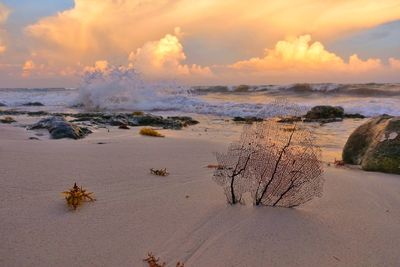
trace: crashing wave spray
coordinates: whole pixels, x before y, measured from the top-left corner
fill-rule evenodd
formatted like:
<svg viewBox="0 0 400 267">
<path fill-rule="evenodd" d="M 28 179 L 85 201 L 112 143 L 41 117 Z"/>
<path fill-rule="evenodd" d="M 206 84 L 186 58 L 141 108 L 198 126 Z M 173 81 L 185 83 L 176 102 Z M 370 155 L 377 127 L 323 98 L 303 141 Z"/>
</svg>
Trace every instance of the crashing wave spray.
<svg viewBox="0 0 400 267">
<path fill-rule="evenodd" d="M 90 72 L 86 72 L 81 86 L 78 100 L 85 108 L 90 110 L 107 109 L 113 110 L 118 109 L 153 110 L 158 108 L 161 109 L 165 108 L 165 100 L 178 94 L 182 94 L 186 91 L 172 82 L 153 82 L 145 81 L 140 74 L 133 69 L 120 67 L 112 67 L 105 70 L 95 70 Z"/>
<path fill-rule="evenodd" d="M 132 110 L 155 111 L 176 111 L 188 113 L 209 114 L 225 116 L 246 116 L 269 117 L 277 115 L 276 103 L 243 103 L 222 101 L 218 102 L 210 102 L 195 95 L 190 93 L 189 88 L 182 87 L 173 82 L 152 82 L 143 79 L 141 75 L 131 68 L 114 67 L 103 70 L 98 69 L 91 72 L 87 72 L 84 76 L 79 95 L 79 101 L 87 110 Z"/>
</svg>

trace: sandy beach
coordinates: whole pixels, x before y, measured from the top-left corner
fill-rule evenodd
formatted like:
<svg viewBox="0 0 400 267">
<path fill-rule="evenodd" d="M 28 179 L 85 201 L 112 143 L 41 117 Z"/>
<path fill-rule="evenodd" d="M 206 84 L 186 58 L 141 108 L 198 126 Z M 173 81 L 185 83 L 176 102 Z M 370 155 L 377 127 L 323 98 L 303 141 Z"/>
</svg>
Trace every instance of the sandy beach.
<svg viewBox="0 0 400 267">
<path fill-rule="evenodd" d="M 325 177 L 324 196 L 294 209 L 262 207 L 255 207 L 250 203 L 229 207 L 221 188 L 212 181 L 213 170 L 206 168 L 207 164 L 215 163 L 213 152 L 225 150 L 229 142 L 216 133 L 209 133 L 203 139 L 189 129 L 181 131 L 164 131 L 166 138 L 143 137 L 138 134 L 139 128 L 134 128 L 128 131 L 113 128 L 108 132 L 102 129 L 81 140 L 51 140 L 41 136 L 39 140 L 28 140 L 35 132 L 8 125 L 0 125 L 1 226 L 0 266 L 147 266 L 142 260 L 151 251 L 169 266 L 175 266 L 176 261 L 183 261 L 188 266 L 396 266 L 400 263 L 398 250 L 400 243 L 400 180 L 398 175 L 366 172 L 354 168 L 325 166 Z M 75 182 L 94 192 L 97 201 L 85 204 L 72 212 L 67 206 L 61 192 L 71 187 Z M 167 168 L 170 173 L 168 177 L 157 177 L 149 173 L 149 168 Z"/>
<path fill-rule="evenodd" d="M 57 0 L 0 0 L 0 267 L 366 267 L 400 267 L 400 0 L 363 1 L 227 0 Z"/>
</svg>

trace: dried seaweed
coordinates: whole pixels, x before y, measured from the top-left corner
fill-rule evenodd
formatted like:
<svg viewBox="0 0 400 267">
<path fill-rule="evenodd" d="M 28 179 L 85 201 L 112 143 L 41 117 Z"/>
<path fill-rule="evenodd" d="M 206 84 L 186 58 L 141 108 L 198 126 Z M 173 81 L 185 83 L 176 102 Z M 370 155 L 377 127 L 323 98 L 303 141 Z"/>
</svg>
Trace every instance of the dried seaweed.
<svg viewBox="0 0 400 267">
<path fill-rule="evenodd" d="M 87 192 L 85 188 L 84 190 L 83 187 L 78 187 L 76 183 L 74 183 L 74 186 L 68 191 L 64 191 L 63 193 L 67 202 L 67 205 L 73 207 L 74 210 L 85 201 L 95 201 L 95 198 L 92 196 L 93 192 Z"/>
<path fill-rule="evenodd" d="M 166 267 L 166 263 L 164 262 L 160 263 L 159 261 L 161 260 L 159 258 L 155 258 L 155 256 L 150 252 L 149 254 L 148 252 L 147 258 L 143 259 L 144 262 L 148 263 L 148 266 L 151 267 Z M 184 264 L 180 262 L 177 262 L 176 265 L 176 267 L 184 267 Z"/>
<path fill-rule="evenodd" d="M 159 176 L 168 176 L 169 174 L 169 173 L 166 168 L 162 169 L 155 169 L 151 168 L 150 170 L 151 174 Z"/>
<path fill-rule="evenodd" d="M 342 160 L 337 160 L 335 159 L 333 163 L 336 167 L 341 167 L 345 165 L 345 162 Z"/>
<path fill-rule="evenodd" d="M 142 128 L 139 133 L 142 135 L 156 137 L 165 137 L 165 136 L 161 134 L 157 131 L 151 128 Z"/>
<path fill-rule="evenodd" d="M 219 169 L 219 170 L 223 169 L 223 166 L 218 164 L 210 164 L 206 166 L 207 168 L 212 169 Z"/>
</svg>

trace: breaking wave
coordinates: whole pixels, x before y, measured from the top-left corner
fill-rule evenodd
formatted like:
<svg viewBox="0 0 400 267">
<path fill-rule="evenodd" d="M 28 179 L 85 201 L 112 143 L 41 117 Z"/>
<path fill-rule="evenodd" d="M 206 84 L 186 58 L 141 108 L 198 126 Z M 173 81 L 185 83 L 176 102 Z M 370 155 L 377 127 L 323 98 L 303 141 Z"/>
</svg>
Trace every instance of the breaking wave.
<svg viewBox="0 0 400 267">
<path fill-rule="evenodd" d="M 79 93 L 78 102 L 86 108 L 90 110 L 131 110 L 154 111 L 178 111 L 187 113 L 210 114 L 225 116 L 250 116 L 267 117 L 277 115 L 278 110 L 274 108 L 275 102 L 267 103 L 239 103 L 232 101 L 211 101 L 201 98 L 197 95 L 188 87 L 182 87 L 172 82 L 151 82 L 143 80 L 140 74 L 131 69 L 125 69 L 115 68 L 105 72 L 99 71 L 86 74 Z"/>
<path fill-rule="evenodd" d="M 257 92 L 264 92 L 267 94 L 314 94 L 341 95 L 367 97 L 372 96 L 377 97 L 400 96 L 400 84 L 378 84 L 374 83 L 364 84 L 346 84 L 324 83 L 315 84 L 301 83 L 303 84 L 279 85 L 255 85 L 257 86 L 250 85 L 228 86 L 200 86 L 192 88 L 191 91 L 198 94 L 209 93 L 234 93 Z"/>
<path fill-rule="evenodd" d="M 283 98 L 296 105 L 304 112 L 316 105 L 329 105 L 342 106 L 347 113 L 359 113 L 367 116 L 371 116 L 383 114 L 400 115 L 400 84 L 348 84 L 344 85 L 328 83 L 324 84 L 307 84 L 250 86 L 246 85 L 234 86 L 218 86 L 184 87 L 172 81 L 149 81 L 142 79 L 140 74 L 131 69 L 119 68 L 111 68 L 105 71 L 96 71 L 87 73 L 83 78 L 79 89 L 0 89 L 0 102 L 11 107 L 18 107 L 28 102 L 42 102 L 46 108 L 54 110 L 80 106 L 87 110 L 110 110 L 117 111 L 122 110 L 161 111 L 175 111 L 179 113 L 211 114 L 222 116 L 247 116 L 268 117 L 278 115 L 283 112 L 276 107 L 276 99 Z M 294 112 L 289 110 L 288 114 Z"/>
</svg>

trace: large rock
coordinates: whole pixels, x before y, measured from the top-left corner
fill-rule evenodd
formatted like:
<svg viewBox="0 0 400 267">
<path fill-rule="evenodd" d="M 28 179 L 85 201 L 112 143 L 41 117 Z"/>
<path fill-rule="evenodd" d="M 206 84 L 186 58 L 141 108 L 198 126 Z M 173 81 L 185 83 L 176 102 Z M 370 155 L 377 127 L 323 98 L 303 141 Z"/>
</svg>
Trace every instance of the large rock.
<svg viewBox="0 0 400 267">
<path fill-rule="evenodd" d="M 385 115 L 374 118 L 357 128 L 350 136 L 343 150 L 343 159 L 345 163 L 361 165 L 363 170 L 372 171 L 377 171 L 400 174 L 400 117 L 394 117 Z"/>
<path fill-rule="evenodd" d="M 78 139 L 82 138 L 91 133 L 89 129 L 82 127 L 77 126 L 77 125 L 70 122 L 66 121 L 64 117 L 55 116 L 43 119 L 29 127 L 29 129 L 47 129 L 53 139 L 70 138 L 74 139 Z"/>
</svg>

